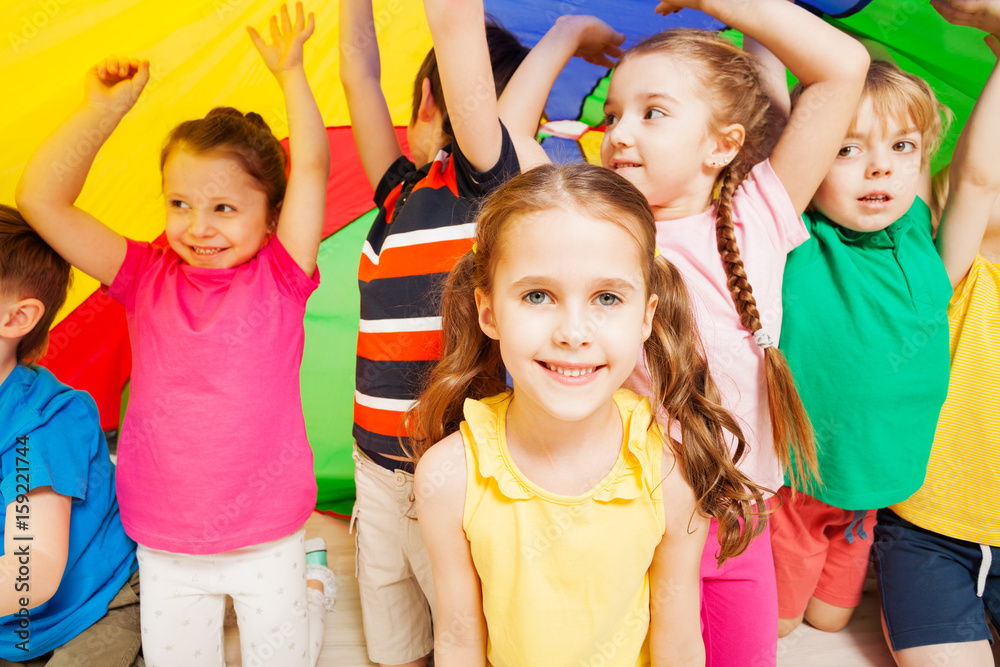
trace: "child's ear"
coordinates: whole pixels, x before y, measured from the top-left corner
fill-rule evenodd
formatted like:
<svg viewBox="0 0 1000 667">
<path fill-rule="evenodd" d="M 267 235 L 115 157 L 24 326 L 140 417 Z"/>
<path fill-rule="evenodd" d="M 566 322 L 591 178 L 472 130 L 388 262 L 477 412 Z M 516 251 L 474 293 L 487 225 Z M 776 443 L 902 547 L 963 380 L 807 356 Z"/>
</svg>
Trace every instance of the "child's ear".
<svg viewBox="0 0 1000 667">
<path fill-rule="evenodd" d="M 283 201 L 280 201 L 271 214 L 267 224 L 267 233 L 272 234 L 276 233 L 279 221 Z"/>
<path fill-rule="evenodd" d="M 732 124 L 722 129 L 716 136 L 716 143 L 706 160 L 707 165 L 711 168 L 723 168 L 733 161 L 743 146 L 746 136 L 745 128 L 740 124 Z"/>
<path fill-rule="evenodd" d="M 6 305 L 0 312 L 0 337 L 13 339 L 20 338 L 30 333 L 45 313 L 45 306 L 40 300 L 33 298 L 27 298 Z"/>
<path fill-rule="evenodd" d="M 649 298 L 646 307 L 641 331 L 642 335 L 642 341 L 645 342 L 651 334 L 654 316 L 658 301 L 658 295 L 652 294 Z"/>
<path fill-rule="evenodd" d="M 432 92 L 430 79 L 425 77 L 422 82 L 421 89 L 421 98 L 417 116 L 422 121 L 430 123 L 438 111 Z"/>
<path fill-rule="evenodd" d="M 479 325 L 484 334 L 490 338 L 495 340 L 499 340 L 499 335 L 492 309 L 491 299 L 482 290 L 477 288 L 475 291 L 475 297 L 476 305 L 479 315 Z"/>
</svg>

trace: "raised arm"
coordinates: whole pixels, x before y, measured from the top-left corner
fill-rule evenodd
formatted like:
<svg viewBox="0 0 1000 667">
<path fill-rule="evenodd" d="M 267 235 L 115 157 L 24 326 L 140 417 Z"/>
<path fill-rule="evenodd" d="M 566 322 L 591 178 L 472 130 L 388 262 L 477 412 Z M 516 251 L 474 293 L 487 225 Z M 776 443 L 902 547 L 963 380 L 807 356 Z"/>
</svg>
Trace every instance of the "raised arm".
<svg viewBox="0 0 1000 667">
<path fill-rule="evenodd" d="M 776 144 L 784 130 L 791 112 L 791 100 L 787 80 L 786 69 L 783 63 L 766 48 L 753 38 L 744 37 L 744 50 L 757 58 L 760 66 L 762 88 L 771 102 L 771 145 Z"/>
<path fill-rule="evenodd" d="M 1000 60 L 997 61 L 963 130 L 954 150 L 950 171 L 950 187 L 937 237 L 937 246 L 953 286 L 957 286 L 964 278 L 976 257 L 990 218 L 994 203 L 1000 195 L 1000 165 L 996 157 L 1000 149 L 1000 125 L 996 122 L 1000 115 Z M 986 41 L 996 56 L 1000 56 L 1000 3 L 972 0 L 951 0 L 947 2 L 932 2 L 937 10 L 951 23 L 996 30 L 997 34 L 987 35 Z"/>
<path fill-rule="evenodd" d="M 277 236 L 291 256 L 308 276 L 314 273 L 325 216 L 326 195 L 330 169 L 330 153 L 323 120 L 305 74 L 303 64 L 303 45 L 314 32 L 314 18 L 311 12 L 306 20 L 301 1 L 296 6 L 296 18 L 293 26 L 286 6 L 282 6 L 280 29 L 277 15 L 270 19 L 270 29 L 272 44 L 268 45 L 251 26 L 248 31 L 264 62 L 275 76 L 284 95 L 289 127 L 290 174 L 278 221 Z"/>
<path fill-rule="evenodd" d="M 485 29 L 485 16 L 482 0 L 425 0 L 424 6 L 434 45 L 444 97 L 455 140 L 470 163 L 478 171 L 486 171 L 492 168 L 500 158 L 502 142 L 494 80 Z"/>
<path fill-rule="evenodd" d="M 613 68 L 615 63 L 612 59 L 621 56 L 620 46 L 626 37 L 596 17 L 579 15 L 561 16 L 531 51 L 512 77 L 499 100 L 499 116 L 507 128 L 516 151 L 522 171 L 551 161 L 536 140 L 538 124 L 550 91 L 557 77 L 570 59 L 575 55 L 602 67 Z"/>
<path fill-rule="evenodd" d="M 756 40 L 783 62 L 805 87 L 780 138 L 771 155 L 771 163 L 799 213 L 803 212 L 834 161 L 857 108 L 870 60 L 866 50 L 858 42 L 807 11 L 785 0 L 755 0 L 751 3 L 743 0 L 673 0 L 660 3 L 658 10 L 675 11 L 682 7 L 697 7 Z"/>
<path fill-rule="evenodd" d="M 705 543 L 710 520 L 696 512 L 697 503 L 692 490 L 669 449 L 664 447 L 663 466 L 665 472 L 661 486 L 666 518 L 666 529 L 654 555 L 650 570 L 650 641 L 651 659 L 653 667 L 678 666 L 704 666 L 706 659 L 700 624 L 700 570 L 703 548 L 713 548 Z"/>
<path fill-rule="evenodd" d="M 396 136 L 390 113 L 380 83 L 380 59 L 371 0 L 341 0 L 339 7 L 340 78 L 344 89 L 354 137 L 364 171 L 374 189 L 389 167 L 403 154 Z"/>
<path fill-rule="evenodd" d="M 463 517 L 466 482 L 466 466 L 463 441 L 460 433 L 453 433 L 427 451 L 416 466 L 414 485 L 417 516 L 429 555 L 434 583 L 437 611 L 435 624 L 434 661 L 440 667 L 486 667 L 486 631 L 480 582 L 473 563 L 470 546 L 463 529 Z"/>
<path fill-rule="evenodd" d="M 28 222 L 51 247 L 70 263 L 106 285 L 110 285 L 124 261 L 127 247 L 125 239 L 95 218 L 75 205 L 97 153 L 128 111 L 133 107 L 149 78 L 149 61 L 112 57 L 91 68 L 87 73 L 85 101 L 39 147 L 28 161 L 16 190 L 17 207 Z"/>
</svg>

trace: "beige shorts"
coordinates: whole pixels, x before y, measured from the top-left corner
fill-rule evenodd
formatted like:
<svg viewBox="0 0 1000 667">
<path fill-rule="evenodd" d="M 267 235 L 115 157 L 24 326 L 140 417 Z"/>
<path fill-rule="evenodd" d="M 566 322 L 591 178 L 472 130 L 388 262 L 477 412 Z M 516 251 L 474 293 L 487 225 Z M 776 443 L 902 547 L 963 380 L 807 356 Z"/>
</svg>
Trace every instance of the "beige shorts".
<svg viewBox="0 0 1000 667">
<path fill-rule="evenodd" d="M 354 453 L 357 498 L 351 522 L 356 541 L 356 573 L 359 585 L 363 624 L 369 658 L 373 662 L 383 664 L 404 664 L 428 655 L 433 647 L 432 625 L 434 610 L 434 592 L 429 559 L 414 512 L 412 499 L 413 475 L 400 470 L 390 471 L 375 463 L 355 446 Z"/>
</svg>

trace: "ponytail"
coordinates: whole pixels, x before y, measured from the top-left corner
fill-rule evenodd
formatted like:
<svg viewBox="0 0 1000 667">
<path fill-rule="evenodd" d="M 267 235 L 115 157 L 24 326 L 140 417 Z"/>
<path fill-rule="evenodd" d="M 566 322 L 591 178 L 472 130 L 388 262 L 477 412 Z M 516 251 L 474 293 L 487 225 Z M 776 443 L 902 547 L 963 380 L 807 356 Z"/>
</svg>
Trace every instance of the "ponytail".
<svg viewBox="0 0 1000 667">
<path fill-rule="evenodd" d="M 700 339 L 691 310 L 687 291 L 679 271 L 662 257 L 655 260 L 651 278 L 652 286 L 659 298 L 653 321 L 652 332 L 644 347 L 651 380 L 654 405 L 662 406 L 671 420 L 680 426 L 681 439 L 673 439 L 669 428 L 666 436 L 696 497 L 699 510 L 715 518 L 719 524 L 719 565 L 745 551 L 753 540 L 764 532 L 767 511 L 762 489 L 736 466 L 748 450 L 741 428 L 733 416 L 721 405 L 718 391 L 711 377 L 707 361 L 698 343 Z M 725 435 L 728 431 L 737 441 L 735 451 L 730 452 Z"/>
</svg>

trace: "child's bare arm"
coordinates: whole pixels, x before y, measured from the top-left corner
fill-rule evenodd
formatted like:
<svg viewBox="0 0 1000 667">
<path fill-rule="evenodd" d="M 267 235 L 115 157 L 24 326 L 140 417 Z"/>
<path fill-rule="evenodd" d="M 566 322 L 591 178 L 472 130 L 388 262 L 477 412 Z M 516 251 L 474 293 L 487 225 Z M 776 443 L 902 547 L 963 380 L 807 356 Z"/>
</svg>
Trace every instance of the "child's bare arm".
<svg viewBox="0 0 1000 667">
<path fill-rule="evenodd" d="M 340 79 L 343 85 L 354 136 L 364 171 L 372 187 L 376 187 L 389 167 L 403 154 L 396 136 L 390 113 L 380 83 L 380 60 L 371 0 L 341 0 L 339 10 Z"/>
<path fill-rule="evenodd" d="M 296 6 L 296 18 L 293 26 L 286 6 L 282 5 L 280 29 L 277 15 L 270 19 L 271 46 L 267 44 L 253 28 L 247 28 L 252 40 L 265 63 L 275 76 L 284 94 L 289 125 L 290 174 L 278 221 L 277 236 L 291 256 L 308 276 L 314 273 L 325 216 L 326 193 L 330 169 L 330 152 L 323 120 L 305 74 L 303 64 L 303 45 L 314 32 L 314 18 L 311 12 L 307 21 L 300 1 Z"/>
<path fill-rule="evenodd" d="M 998 60 L 963 130 L 954 150 L 950 171 L 950 187 L 937 237 L 937 246 L 953 286 L 957 286 L 963 280 L 979 251 L 995 202 L 1000 194 L 1000 165 L 996 157 L 1000 149 L 1000 60 Z M 1000 33 L 1000 3 L 971 0 L 949 0 L 949 2 L 933 2 L 935 7 L 950 22 L 977 27 L 996 28 Z M 986 41 L 995 54 L 1000 58 L 1000 38 L 989 34 Z"/>
<path fill-rule="evenodd" d="M 128 111 L 133 107 L 149 78 L 149 61 L 112 57 L 91 68 L 87 73 L 85 101 L 45 140 L 28 161 L 17 187 L 16 202 L 21 213 L 42 238 L 66 260 L 102 283 L 110 285 L 124 261 L 127 247 L 125 239 L 95 218 L 75 205 L 97 153 Z"/>
<path fill-rule="evenodd" d="M 502 142 L 494 80 L 485 29 L 485 16 L 482 0 L 425 0 L 425 11 L 433 40 L 444 95 L 455 140 L 474 169 L 484 171 L 491 169 L 500 158 Z"/>
<path fill-rule="evenodd" d="M 697 513 L 697 503 L 692 490 L 669 448 L 664 447 L 662 468 L 666 471 L 661 485 L 666 523 L 666 530 L 654 554 L 650 570 L 650 641 L 651 661 L 654 666 L 705 666 L 705 652 L 700 625 L 700 570 L 703 548 L 713 548 L 705 543 L 710 519 Z"/>
<path fill-rule="evenodd" d="M 785 0 L 756 0 L 752 3 L 741 0 L 672 0 L 660 3 L 658 10 L 675 11 L 683 7 L 699 8 L 758 41 L 783 62 L 805 87 L 781 137 L 771 155 L 771 163 L 799 213 L 803 212 L 834 161 L 857 107 L 869 63 L 869 55 L 858 42 L 805 10 Z"/>
<path fill-rule="evenodd" d="M 431 563 L 437 609 L 434 646 L 435 664 L 441 667 L 486 667 L 486 631 L 480 582 L 473 563 L 470 546 L 463 529 L 463 516 L 467 473 L 463 441 L 460 433 L 453 433 L 427 451 L 417 465 L 414 480 L 416 511 Z"/>
<path fill-rule="evenodd" d="M 7 505 L 4 532 L 4 555 L 0 557 L 0 616 L 17 613 L 22 608 L 32 609 L 48 601 L 56 592 L 62 579 L 67 559 L 72 498 L 57 493 L 49 486 L 34 488 L 26 496 L 26 502 L 15 501 Z M 28 530 L 18 525 L 18 515 L 27 516 Z M 14 538 L 30 536 L 31 540 L 19 540 Z"/>
<path fill-rule="evenodd" d="M 557 77 L 571 57 L 575 55 L 597 65 L 610 68 L 616 63 L 612 60 L 623 53 L 619 47 L 626 37 L 596 17 L 579 15 L 561 16 L 531 51 L 512 77 L 499 100 L 499 116 L 506 126 L 517 154 L 522 171 L 551 161 L 535 139 L 539 121 L 550 91 Z"/>
</svg>

